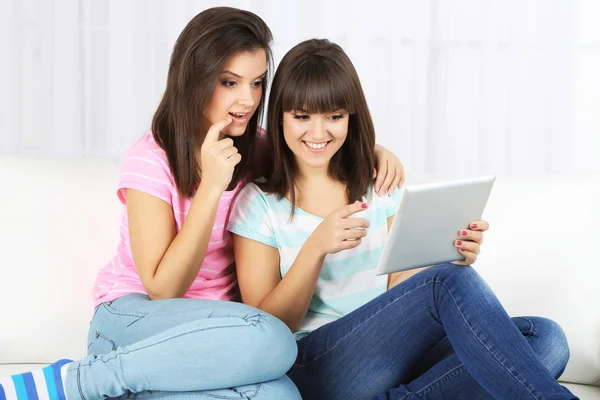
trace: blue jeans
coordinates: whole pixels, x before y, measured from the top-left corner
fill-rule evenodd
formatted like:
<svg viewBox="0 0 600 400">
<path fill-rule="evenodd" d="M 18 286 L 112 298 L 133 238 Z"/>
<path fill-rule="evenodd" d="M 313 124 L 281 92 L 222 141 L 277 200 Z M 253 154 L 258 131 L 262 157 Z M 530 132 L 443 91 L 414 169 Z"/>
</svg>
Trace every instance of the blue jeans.
<svg viewBox="0 0 600 400">
<path fill-rule="evenodd" d="M 472 267 L 443 264 L 422 271 L 351 313 L 314 331 L 300 340 L 297 360 L 289 374 L 305 399 L 399 400 L 403 399 L 554 399 L 577 399 L 556 381 L 567 364 L 569 352 L 565 336 L 557 324 L 547 319 L 526 317 L 511 320 L 491 290 Z"/>
<path fill-rule="evenodd" d="M 71 365 L 68 370 L 66 383 L 68 399 L 99 399 L 107 397 L 146 399 L 249 399 L 260 400 L 301 399 L 297 389 L 285 374 L 292 365 L 297 354 L 296 340 L 285 324 L 267 313 L 239 303 L 208 300 L 174 299 L 150 301 L 147 295 L 130 294 L 98 306 L 90 325 L 88 357 Z"/>
</svg>

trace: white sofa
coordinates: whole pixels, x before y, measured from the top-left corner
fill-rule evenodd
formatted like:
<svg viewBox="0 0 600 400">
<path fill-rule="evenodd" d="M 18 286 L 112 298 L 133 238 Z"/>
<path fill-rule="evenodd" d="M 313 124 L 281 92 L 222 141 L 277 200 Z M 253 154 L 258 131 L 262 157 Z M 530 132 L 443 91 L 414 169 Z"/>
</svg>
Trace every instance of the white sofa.
<svg viewBox="0 0 600 400">
<path fill-rule="evenodd" d="M 97 270 L 107 262 L 115 250 L 121 207 L 115 193 L 120 165 L 120 160 L 83 158 L 75 159 L 48 159 L 1 156 L 0 161 L 0 317 L 0 375 L 21 372 L 65 357 L 77 359 L 85 355 L 88 323 L 92 313 L 90 292 Z M 600 175 L 589 176 L 518 179 L 498 178 L 484 216 L 491 224 L 477 266 L 512 315 L 538 315 L 552 318 L 562 325 L 570 344 L 571 359 L 561 381 L 582 399 L 600 399 L 600 265 L 595 250 L 600 243 Z"/>
</svg>

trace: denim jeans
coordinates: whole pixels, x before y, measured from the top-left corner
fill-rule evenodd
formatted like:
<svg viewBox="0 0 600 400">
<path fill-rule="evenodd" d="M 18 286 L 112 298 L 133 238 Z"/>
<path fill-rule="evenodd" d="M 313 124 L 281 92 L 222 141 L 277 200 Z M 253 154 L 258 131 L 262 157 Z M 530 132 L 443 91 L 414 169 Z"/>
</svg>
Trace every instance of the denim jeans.
<svg viewBox="0 0 600 400">
<path fill-rule="evenodd" d="M 108 397 L 147 399 L 251 399 L 260 400 L 301 399 L 297 390 L 286 374 L 297 356 L 297 345 L 291 332 L 281 321 L 257 309 L 238 303 L 209 300 L 173 299 L 150 301 L 147 295 L 130 294 L 98 306 L 90 325 L 88 357 L 68 367 L 66 386 L 68 398 L 93 400 Z"/>
<path fill-rule="evenodd" d="M 443 264 L 422 271 L 351 313 L 314 331 L 300 340 L 297 360 L 289 374 L 305 399 L 345 400 L 459 399 L 577 399 L 565 388 L 555 381 L 565 368 L 569 355 L 566 339 L 558 324 L 546 319 L 527 317 L 511 319 L 487 285 L 472 267 Z"/>
</svg>

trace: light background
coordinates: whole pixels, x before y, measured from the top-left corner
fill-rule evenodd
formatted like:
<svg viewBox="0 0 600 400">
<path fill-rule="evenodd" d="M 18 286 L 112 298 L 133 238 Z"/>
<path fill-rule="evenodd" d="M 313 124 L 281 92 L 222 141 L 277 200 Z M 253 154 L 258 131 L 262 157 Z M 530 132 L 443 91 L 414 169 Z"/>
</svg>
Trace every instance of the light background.
<svg viewBox="0 0 600 400">
<path fill-rule="evenodd" d="M 377 141 L 395 152 L 402 159 L 409 174 L 462 175 L 488 174 L 530 176 L 600 172 L 600 23 L 600 1 L 588 0 L 405 0 L 375 1 L 305 0 L 301 2 L 273 0 L 231 1 L 153 0 L 0 0 L 0 153 L 47 156 L 123 157 L 132 142 L 149 129 L 151 119 L 165 86 L 169 57 L 175 40 L 190 18 L 210 6 L 227 5 L 251 10 L 263 18 L 273 31 L 275 63 L 296 43 L 312 37 L 327 38 L 341 45 L 352 59 L 360 75 L 376 126 Z"/>
</svg>

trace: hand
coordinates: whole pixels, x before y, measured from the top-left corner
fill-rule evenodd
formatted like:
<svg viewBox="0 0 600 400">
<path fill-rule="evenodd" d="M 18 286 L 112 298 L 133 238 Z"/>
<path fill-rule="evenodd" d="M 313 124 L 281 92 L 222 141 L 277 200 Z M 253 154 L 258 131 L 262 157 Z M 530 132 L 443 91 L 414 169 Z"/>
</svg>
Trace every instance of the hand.
<svg viewBox="0 0 600 400">
<path fill-rule="evenodd" d="M 462 261 L 457 261 L 453 264 L 464 265 L 471 265 L 476 261 L 478 256 L 480 253 L 480 247 L 483 241 L 483 233 L 489 229 L 489 225 L 487 221 L 480 220 L 474 222 L 469 225 L 469 229 L 460 230 L 459 235 L 462 238 L 455 241 L 455 246 L 459 248 L 459 252 L 466 258 Z"/>
<path fill-rule="evenodd" d="M 226 138 L 218 141 L 220 132 L 232 122 L 231 117 L 226 120 L 220 121 L 211 126 L 207 133 L 201 148 L 200 161 L 200 165 L 202 176 L 202 183 L 216 188 L 222 192 L 226 190 L 231 180 L 235 166 L 241 161 L 241 157 L 231 138 Z"/>
<path fill-rule="evenodd" d="M 376 144 L 375 147 L 375 151 L 377 166 L 377 171 L 374 170 L 373 178 L 377 177 L 375 185 L 376 192 L 381 196 L 386 193 L 391 194 L 396 187 L 400 188 L 404 182 L 405 178 L 405 172 L 402 164 L 396 155 L 385 148 Z"/>
<path fill-rule="evenodd" d="M 367 219 L 359 218 L 348 218 L 353 214 L 362 211 L 366 208 L 366 204 L 357 201 L 354 203 L 343 207 L 330 213 L 316 229 L 309 238 L 310 243 L 319 251 L 320 255 L 334 254 L 338 252 L 356 247 L 361 243 L 361 238 L 367 235 L 366 229 L 354 229 L 357 228 L 365 228 L 369 227 L 370 223 Z"/>
</svg>

